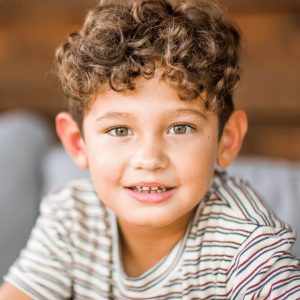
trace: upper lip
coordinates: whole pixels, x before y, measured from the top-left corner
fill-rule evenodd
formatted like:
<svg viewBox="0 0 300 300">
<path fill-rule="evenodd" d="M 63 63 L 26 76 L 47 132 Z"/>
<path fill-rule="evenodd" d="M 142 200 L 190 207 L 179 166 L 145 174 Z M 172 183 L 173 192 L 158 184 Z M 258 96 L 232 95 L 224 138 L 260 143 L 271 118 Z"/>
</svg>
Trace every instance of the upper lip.
<svg viewBox="0 0 300 300">
<path fill-rule="evenodd" d="M 154 187 L 169 188 L 173 188 L 172 186 L 168 186 L 168 185 L 157 182 L 136 182 L 138 183 L 134 183 L 126 186 L 127 188 L 140 186 L 147 187 Z"/>
</svg>

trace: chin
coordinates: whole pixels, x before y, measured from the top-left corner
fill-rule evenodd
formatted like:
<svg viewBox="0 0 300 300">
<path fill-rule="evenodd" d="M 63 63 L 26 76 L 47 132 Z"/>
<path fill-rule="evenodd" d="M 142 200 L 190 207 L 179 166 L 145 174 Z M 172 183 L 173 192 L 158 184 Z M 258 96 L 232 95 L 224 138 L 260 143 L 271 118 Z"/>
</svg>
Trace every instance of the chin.
<svg viewBox="0 0 300 300">
<path fill-rule="evenodd" d="M 164 213 L 162 213 L 156 212 L 155 215 L 152 211 L 151 215 L 149 212 L 144 214 L 140 213 L 137 213 L 133 216 L 126 215 L 126 217 L 122 220 L 133 225 L 142 227 L 156 229 L 168 226 L 174 223 L 178 220 L 178 215 L 177 217 L 173 217 Z M 122 216 L 119 217 L 122 218 Z"/>
</svg>

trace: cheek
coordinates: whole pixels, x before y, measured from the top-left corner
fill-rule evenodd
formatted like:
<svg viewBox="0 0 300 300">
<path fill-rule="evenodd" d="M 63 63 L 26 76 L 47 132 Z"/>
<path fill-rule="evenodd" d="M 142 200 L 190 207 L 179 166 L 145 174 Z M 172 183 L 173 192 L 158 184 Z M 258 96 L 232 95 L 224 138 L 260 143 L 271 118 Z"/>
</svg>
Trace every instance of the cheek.
<svg viewBox="0 0 300 300">
<path fill-rule="evenodd" d="M 89 158 L 90 172 L 95 186 L 97 190 L 101 190 L 108 189 L 117 185 L 120 181 L 122 174 L 123 165 L 120 156 L 118 160 L 116 156 L 113 151 L 107 151 L 107 147 L 99 147 L 96 149 L 90 149 L 89 154 Z"/>
<path fill-rule="evenodd" d="M 110 164 L 109 163 L 109 167 L 105 160 L 103 164 L 95 164 L 90 170 L 91 175 L 93 184 L 95 189 L 98 196 L 105 204 L 109 206 L 112 200 L 116 198 L 116 194 L 119 189 L 117 188 L 120 184 L 120 176 L 115 167 Z"/>
<path fill-rule="evenodd" d="M 217 150 L 215 143 L 208 143 L 209 140 L 203 141 L 203 139 L 199 139 L 198 141 L 193 143 L 194 144 L 187 147 L 187 145 L 181 155 L 174 156 L 174 160 L 176 158 L 177 172 L 179 175 L 180 181 L 184 189 L 184 193 L 190 195 L 190 197 L 195 199 L 202 198 L 208 189 L 210 184 L 213 177 Z"/>
<path fill-rule="evenodd" d="M 209 139 L 205 140 L 202 138 L 198 138 L 200 139 L 196 139 L 191 143 L 187 144 L 181 149 L 177 147 L 174 153 L 173 158 L 176 162 L 177 166 L 178 166 L 186 173 L 194 174 L 198 174 L 206 171 L 213 168 L 215 164 L 217 151 L 217 144 L 213 142 Z"/>
</svg>

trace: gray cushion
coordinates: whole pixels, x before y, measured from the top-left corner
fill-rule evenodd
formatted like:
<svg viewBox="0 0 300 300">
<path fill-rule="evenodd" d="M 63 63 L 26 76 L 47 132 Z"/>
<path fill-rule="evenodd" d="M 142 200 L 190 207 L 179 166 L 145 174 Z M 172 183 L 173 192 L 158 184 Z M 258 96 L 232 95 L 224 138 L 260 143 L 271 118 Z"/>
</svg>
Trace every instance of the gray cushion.
<svg viewBox="0 0 300 300">
<path fill-rule="evenodd" d="M 0 120 L 0 218 L 1 222 L 0 231 L 0 281 L 25 244 L 38 213 L 42 182 L 42 177 L 40 171 L 40 163 L 49 146 L 52 136 L 45 121 L 35 114 L 22 112 L 2 114 Z"/>
<path fill-rule="evenodd" d="M 244 158 L 239 159 L 229 168 L 229 172 L 234 175 L 241 177 L 248 181 L 256 190 L 263 200 L 268 203 L 271 208 L 275 213 L 279 217 L 293 228 L 298 234 L 300 231 L 300 220 L 299 216 L 300 210 L 300 164 L 285 161 L 273 160 L 265 158 Z M 298 239 L 295 244 L 293 250 L 295 255 L 300 256 L 300 240 Z"/>
<path fill-rule="evenodd" d="M 47 194 L 51 191 L 61 187 L 68 181 L 74 179 L 85 178 L 90 176 L 88 171 L 83 170 L 76 166 L 72 160 L 63 149 L 61 146 L 53 146 L 47 153 L 43 160 L 42 169 L 43 174 L 44 178 L 43 190 L 43 194 Z"/>
</svg>

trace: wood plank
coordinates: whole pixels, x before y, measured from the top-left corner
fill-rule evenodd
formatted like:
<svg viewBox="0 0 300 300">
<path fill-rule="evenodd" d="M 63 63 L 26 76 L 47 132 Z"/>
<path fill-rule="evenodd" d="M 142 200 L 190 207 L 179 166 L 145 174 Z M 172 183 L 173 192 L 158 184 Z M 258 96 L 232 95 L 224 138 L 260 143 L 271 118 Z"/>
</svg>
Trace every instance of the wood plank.
<svg viewBox="0 0 300 300">
<path fill-rule="evenodd" d="M 243 69 L 242 80 L 235 96 L 236 106 L 245 108 L 249 114 L 250 130 L 243 149 L 243 153 L 252 154 L 270 155 L 274 157 L 299 158 L 300 98 L 300 87 L 299 83 L 300 73 L 300 0 L 283 0 L 222 0 L 229 8 L 229 12 L 240 26 L 244 36 L 243 45 Z M 50 70 L 55 48 L 62 42 L 67 34 L 80 26 L 87 10 L 95 5 L 98 0 L 77 0 L 67 1 L 55 0 L 49 1 L 29 0 L 25 1 L 11 0 L 1 2 L 0 19 L 0 62 L 1 66 L 0 79 L 0 111 L 13 108 L 31 108 L 53 118 L 56 113 L 64 107 L 62 98 L 58 91 L 58 87 L 48 74 Z"/>
<path fill-rule="evenodd" d="M 300 2 L 297 0 L 284 0 L 286 1 L 278 0 L 250 0 L 252 1 L 246 0 L 220 0 L 220 2 L 226 6 L 231 13 L 247 14 L 262 13 L 262 12 L 267 13 L 280 13 L 287 12 L 300 13 Z"/>
<path fill-rule="evenodd" d="M 283 158 L 291 160 L 300 160 L 300 126 L 256 126 L 253 124 L 250 128 L 245 140 L 244 145 L 242 149 L 241 154 L 248 155 L 252 155 L 267 156 L 273 158 Z"/>
</svg>

